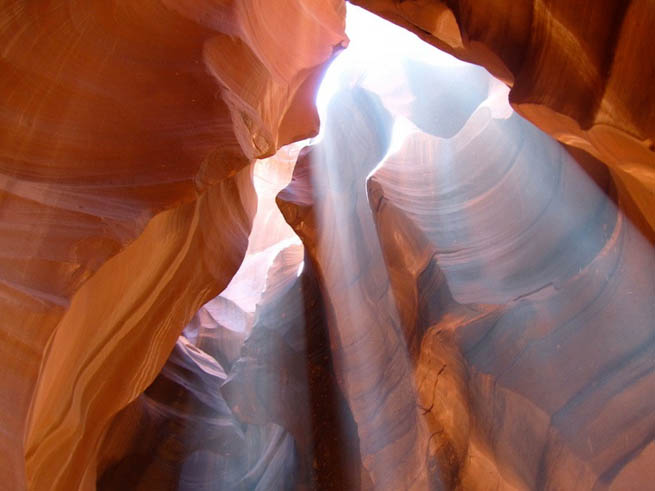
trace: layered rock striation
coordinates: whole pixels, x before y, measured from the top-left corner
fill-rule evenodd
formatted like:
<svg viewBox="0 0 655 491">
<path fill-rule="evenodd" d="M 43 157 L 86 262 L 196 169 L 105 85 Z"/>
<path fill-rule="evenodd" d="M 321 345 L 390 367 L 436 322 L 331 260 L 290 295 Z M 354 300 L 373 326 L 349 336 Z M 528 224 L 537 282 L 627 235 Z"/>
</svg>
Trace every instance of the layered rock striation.
<svg viewBox="0 0 655 491">
<path fill-rule="evenodd" d="M 653 480 L 655 417 L 655 253 L 654 106 L 649 88 L 655 73 L 648 51 L 655 11 L 649 2 L 530 2 L 357 0 L 359 4 L 407 28 L 443 50 L 480 65 L 508 85 L 514 115 L 503 102 L 504 88 L 475 67 L 441 69 L 411 60 L 385 77 L 381 86 L 394 89 L 394 98 L 365 76 L 344 77 L 328 108 L 321 137 L 299 153 L 290 184 L 277 195 L 277 203 L 297 239 L 282 221 L 273 199 L 292 169 L 296 148 L 265 163 L 258 182 L 255 160 L 318 131 L 315 93 L 327 62 L 346 45 L 343 1 L 296 0 L 292 2 L 151 0 L 129 3 L 61 1 L 0 4 L 0 316 L 0 489 L 646 489 Z M 403 140 L 397 133 L 400 120 L 412 130 Z"/>
<path fill-rule="evenodd" d="M 520 489 L 595 488 L 631 489 L 647 485 L 648 474 L 632 475 L 625 469 L 648 462 L 655 412 L 649 389 L 655 382 L 652 308 L 654 260 L 652 245 L 628 217 L 640 217 L 621 190 L 617 196 L 620 209 L 611 198 L 618 193 L 604 165 L 580 154 L 577 161 L 562 147 L 517 116 L 496 120 L 483 108 L 475 112 L 456 136 L 449 140 L 419 132 L 408 137 L 400 150 L 386 159 L 368 180 L 369 199 L 385 244 L 387 263 L 398 270 L 398 255 L 423 258 L 422 269 L 414 277 L 414 305 L 431 289 L 421 286 L 442 283 L 438 316 L 427 321 L 416 371 L 419 401 L 435 439 L 430 443 L 449 488 L 486 489 L 511 487 Z M 400 227 L 404 231 L 401 248 L 389 235 Z"/>
<path fill-rule="evenodd" d="M 467 115 L 465 106 L 446 123 L 424 120 L 430 109 L 425 104 L 408 113 L 420 123 L 398 149 L 387 149 L 391 115 L 376 96 L 355 85 L 335 94 L 328 110 L 322 142 L 302 152 L 291 183 L 277 198 L 284 215 L 302 239 L 322 280 L 322 293 L 335 312 L 328 322 L 338 379 L 352 410 L 360 437 L 361 460 L 376 489 L 465 489 L 636 488 L 647 486 L 655 408 L 649 390 L 655 379 L 653 309 L 655 258 L 650 237 L 641 234 L 648 229 L 625 189 L 616 185 L 606 167 L 593 157 L 555 142 L 519 116 L 484 100 Z M 361 182 L 366 181 L 367 207 Z"/>
<path fill-rule="evenodd" d="M 650 50 L 649 32 L 655 20 L 655 10 L 650 2 L 639 0 L 628 1 L 608 0 L 603 2 L 533 1 L 520 3 L 471 0 L 426 1 L 422 0 L 354 0 L 353 2 L 414 32 L 423 40 L 463 60 L 484 66 L 491 74 L 510 85 L 510 101 L 517 112 L 560 141 L 583 149 L 607 164 L 632 196 L 651 228 L 655 227 L 653 212 L 655 205 L 655 102 L 650 88 L 655 78 L 655 62 L 652 57 L 642 55 Z"/>
<path fill-rule="evenodd" d="M 324 64 L 345 43 L 343 2 L 291 2 L 281 5 L 258 2 L 198 2 L 149 0 L 141 2 L 4 2 L 0 7 L 1 175 L 0 309 L 3 322 L 0 349 L 1 377 L 0 486 L 7 489 L 72 489 L 93 487 L 97 446 L 113 415 L 142 392 L 159 372 L 181 330 L 197 309 L 226 286 L 242 260 L 256 204 L 249 167 L 256 156 L 273 154 L 279 146 L 317 131 L 318 119 L 312 102 Z"/>
</svg>

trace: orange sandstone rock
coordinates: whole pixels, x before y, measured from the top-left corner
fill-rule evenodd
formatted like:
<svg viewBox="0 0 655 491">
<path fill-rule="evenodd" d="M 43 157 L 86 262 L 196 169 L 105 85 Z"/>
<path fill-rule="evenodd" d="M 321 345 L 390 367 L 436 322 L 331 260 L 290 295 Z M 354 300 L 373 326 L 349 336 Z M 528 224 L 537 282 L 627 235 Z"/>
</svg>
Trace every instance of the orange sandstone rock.
<svg viewBox="0 0 655 491">
<path fill-rule="evenodd" d="M 312 101 L 323 65 L 345 43 L 343 2 L 199 2 L 150 0 L 135 2 L 3 2 L 0 6 L 0 107 L 0 224 L 0 310 L 3 321 L 0 349 L 1 373 L 0 488 L 71 489 L 94 486 L 94 452 L 110 418 L 154 380 L 180 331 L 200 305 L 224 288 L 241 261 L 255 205 L 248 165 L 255 156 L 274 153 L 279 145 L 316 132 L 318 123 Z"/>
</svg>

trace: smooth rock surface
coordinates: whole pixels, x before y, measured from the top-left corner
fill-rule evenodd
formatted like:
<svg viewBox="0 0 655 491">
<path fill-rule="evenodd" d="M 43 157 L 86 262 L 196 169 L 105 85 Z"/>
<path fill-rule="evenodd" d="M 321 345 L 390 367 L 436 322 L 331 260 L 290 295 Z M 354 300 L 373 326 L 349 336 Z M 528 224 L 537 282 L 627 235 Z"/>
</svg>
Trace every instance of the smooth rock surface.
<svg viewBox="0 0 655 491">
<path fill-rule="evenodd" d="M 463 60 L 483 66 L 494 76 L 504 81 L 511 87 L 510 100 L 517 112 L 560 141 L 583 149 L 607 164 L 626 188 L 651 227 L 655 228 L 655 96 L 650 88 L 655 82 L 655 57 L 642 55 L 651 51 L 650 31 L 655 22 L 655 7 L 648 0 L 590 0 L 571 2 L 567 0 L 514 2 L 491 0 L 405 0 L 352 0 L 359 5 L 416 33 L 421 39 Z"/>
<path fill-rule="evenodd" d="M 345 3 L 340 0 L 247 1 L 180 0 L 108 1 L 0 2 L 0 412 L 0 489 L 365 489 L 582 489 L 648 489 L 654 479 L 655 439 L 655 142 L 654 62 L 650 52 L 655 9 L 648 0 L 509 2 L 485 0 L 358 0 L 354 2 L 396 22 L 442 50 L 486 68 L 502 82 L 488 78 L 484 68 L 405 61 L 369 71 L 364 62 L 341 78 L 324 117 L 322 134 L 305 148 L 280 146 L 315 135 L 319 127 L 314 95 L 329 60 L 349 43 L 344 31 Z"/>
<path fill-rule="evenodd" d="M 325 62 L 345 44 L 343 2 L 201 2 L 148 0 L 136 2 L 60 0 L 0 3 L 0 161 L 0 226 L 0 315 L 2 319 L 0 402 L 0 486 L 4 489 L 73 489 L 94 486 L 94 452 L 110 418 L 145 389 L 158 373 L 180 332 L 199 306 L 225 288 L 245 253 L 255 202 L 248 166 L 255 157 L 274 153 L 279 146 L 315 133 L 319 122 L 312 102 Z"/>
</svg>

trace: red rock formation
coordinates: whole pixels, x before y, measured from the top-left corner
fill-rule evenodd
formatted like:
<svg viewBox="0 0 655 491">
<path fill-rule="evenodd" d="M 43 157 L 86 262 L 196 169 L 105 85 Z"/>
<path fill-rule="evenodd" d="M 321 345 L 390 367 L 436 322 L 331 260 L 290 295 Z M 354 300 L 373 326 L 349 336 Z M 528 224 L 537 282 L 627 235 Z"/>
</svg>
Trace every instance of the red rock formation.
<svg viewBox="0 0 655 491">
<path fill-rule="evenodd" d="M 562 142 L 582 148 L 609 165 L 647 218 L 651 228 L 655 228 L 655 135 L 655 100 L 650 88 L 655 82 L 655 58 L 643 55 L 651 50 L 650 30 L 655 22 L 655 8 L 647 0 L 618 0 L 571 2 L 566 0 L 521 2 L 517 3 L 487 0 L 352 0 L 354 4 L 360 5 L 414 32 L 424 40 L 461 59 L 481 65 L 512 87 L 509 99 L 516 111 Z"/>
<path fill-rule="evenodd" d="M 362 461 L 374 486 L 383 489 L 424 489 L 431 478 L 425 465 L 425 451 L 428 435 L 418 416 L 405 342 L 386 272 L 374 225 L 366 199 L 363 181 L 386 151 L 390 131 L 391 117 L 375 96 L 361 89 L 339 91 L 331 100 L 322 143 L 301 152 L 291 184 L 278 195 L 278 202 L 286 219 L 302 239 L 319 275 L 326 304 L 330 309 L 328 327 L 336 364 L 337 376 L 358 428 Z"/>
<path fill-rule="evenodd" d="M 500 307 L 461 306 L 440 292 L 440 318 L 433 319 L 423 340 L 417 370 L 418 400 L 436 437 L 430 448 L 449 487 L 480 488 L 482 475 L 495 484 L 526 489 L 608 486 L 643 487 L 646 475 L 613 482 L 633 457 L 644 452 L 652 438 L 654 408 L 646 387 L 653 386 L 653 314 L 650 300 L 655 291 L 652 247 L 634 226 L 596 186 L 600 185 L 610 194 L 612 183 L 601 164 L 581 155 L 577 164 L 563 149 L 515 116 L 500 125 L 519 125 L 497 131 L 498 122 L 477 111 L 451 142 L 423 134 L 412 135 L 397 153 L 387 158 L 369 180 L 369 195 L 380 233 L 400 227 L 404 231 L 401 248 L 389 238 L 382 241 L 391 270 L 397 267 L 400 250 L 433 260 L 443 271 L 448 286 L 458 303 L 494 303 Z M 422 262 L 424 270 L 414 276 L 414 300 L 417 304 L 427 274 L 436 267 Z M 527 192 L 533 198 L 517 206 L 517 202 Z M 538 186 L 531 186 L 525 179 L 538 179 Z M 625 211 L 637 216 L 628 202 Z M 594 181 L 578 168 L 582 164 Z"/>
<path fill-rule="evenodd" d="M 301 152 L 291 183 L 278 197 L 279 206 L 305 246 L 307 264 L 299 275 L 302 253 L 272 207 L 276 187 L 259 186 L 259 214 L 252 182 L 252 161 L 317 131 L 314 93 L 325 63 L 345 44 L 342 0 L 247 1 L 175 0 L 112 2 L 58 0 L 0 3 L 0 225 L 0 334 L 0 488 L 5 489 L 289 489 L 646 489 L 653 480 L 654 439 L 655 259 L 652 250 L 655 201 L 654 104 L 649 90 L 655 71 L 648 49 L 655 11 L 649 1 L 545 2 L 356 0 L 448 52 L 483 66 L 511 87 L 510 102 L 518 112 L 573 149 L 563 147 L 490 102 L 495 85 L 472 66 L 444 73 L 410 62 L 397 74 L 413 93 L 412 104 L 398 108 L 357 87 L 349 87 L 333 100 L 323 141 Z M 393 111 L 421 129 L 387 156 Z M 466 85 L 466 98 L 449 92 Z"/>
<path fill-rule="evenodd" d="M 335 313 L 328 321 L 339 380 L 358 426 L 363 463 L 376 487 L 383 489 L 438 487 L 472 489 L 511 487 L 522 489 L 645 486 L 649 475 L 621 471 L 647 457 L 652 437 L 654 406 L 646 387 L 653 386 L 653 311 L 655 259 L 638 213 L 625 191 L 618 192 L 604 165 L 578 150 L 568 151 L 521 118 L 484 104 L 451 128 L 468 109 L 462 105 L 446 126 L 423 117 L 432 112 L 428 100 L 409 111 L 432 135 L 417 131 L 376 167 L 384 151 L 389 116 L 372 97 L 356 87 L 335 94 L 329 107 L 323 141 L 301 154 L 291 184 L 278 197 L 284 215 L 303 240 L 321 276 L 323 294 Z M 377 229 L 363 207 L 360 184 L 368 176 L 368 198 Z M 421 416 L 415 417 L 407 399 L 415 399 Z M 602 431 L 612 443 L 600 443 Z M 402 438 L 411 433 L 412 445 Z"/>
<path fill-rule="evenodd" d="M 298 276 L 298 268 L 303 258 L 302 246 L 295 244 L 282 249 L 270 264 L 265 275 L 268 279 L 257 304 L 254 322 L 236 360 L 228 365 L 220 364 L 223 354 L 206 341 L 210 336 L 214 343 L 222 341 L 205 331 L 205 339 L 196 337 L 194 347 L 183 335 L 160 375 L 144 394 L 118 415 L 103 444 L 99 488 L 107 489 L 359 489 L 361 466 L 358 453 L 358 441 L 352 417 L 335 382 L 325 324 L 325 315 L 316 280 L 309 266 Z M 212 308 L 216 313 L 229 309 L 212 301 Z"/>
<path fill-rule="evenodd" d="M 95 482 L 94 455 L 111 417 L 139 393 L 159 370 L 178 334 L 180 322 L 185 322 L 199 306 L 205 296 L 222 288 L 238 265 L 246 246 L 247 232 L 254 209 L 254 198 L 249 169 L 244 169 L 235 176 L 213 186 L 195 203 L 191 202 L 159 214 L 153 218 L 139 238 L 101 267 L 76 293 L 65 313 L 59 312 L 60 319 L 47 344 L 47 358 L 43 359 L 32 404 L 27 446 L 27 468 L 31 487 L 38 489 L 49 486 L 76 487 L 83 479 L 86 487 Z M 234 215 L 220 213 L 226 201 L 233 203 Z M 200 223 L 215 222 L 223 226 L 206 229 Z M 233 248 L 231 254 L 221 253 L 227 247 Z M 180 290 L 197 293 L 180 296 Z M 94 397 L 83 395 L 93 390 Z"/>
<path fill-rule="evenodd" d="M 0 475 L 3 488 L 70 489 L 95 483 L 94 453 L 112 415 L 137 396 L 156 376 L 182 328 L 200 305 L 223 289 L 236 270 L 244 252 L 255 200 L 247 166 L 253 157 L 274 152 L 278 146 L 316 132 L 318 120 L 312 102 L 323 63 L 344 43 L 342 2 L 190 2 L 184 1 L 80 2 L 62 1 L 0 4 L 0 22 L 2 117 L 0 121 L 2 228 L 0 272 L 0 308 L 4 322 L 0 346 L 2 410 Z"/>
</svg>

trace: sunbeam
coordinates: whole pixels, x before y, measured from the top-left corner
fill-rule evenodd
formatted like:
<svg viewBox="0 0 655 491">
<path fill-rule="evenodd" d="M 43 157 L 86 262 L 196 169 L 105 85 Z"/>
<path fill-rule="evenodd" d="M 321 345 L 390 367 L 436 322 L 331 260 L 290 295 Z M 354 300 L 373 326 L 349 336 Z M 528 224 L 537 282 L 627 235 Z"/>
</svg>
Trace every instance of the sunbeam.
<svg viewBox="0 0 655 491">
<path fill-rule="evenodd" d="M 556 490 L 615 491 L 652 489 L 655 475 L 655 0 L 4 0 L 0 10 L 0 491 L 175 491 L 506 491 Z"/>
<path fill-rule="evenodd" d="M 178 489 L 377 489 L 381 490 L 562 488 L 574 466 L 578 482 L 625 482 L 634 471 L 622 467 L 630 455 L 653 453 L 654 403 L 633 394 L 654 389 L 655 306 L 655 257 L 639 213 L 603 163 L 581 151 L 560 144 L 514 112 L 508 101 L 509 88 L 479 67 L 464 63 L 420 41 L 416 36 L 361 9 L 347 5 L 347 30 L 351 43 L 328 67 L 316 98 L 321 124 L 318 136 L 283 148 L 273 157 L 254 163 L 253 178 L 259 201 L 244 261 L 225 291 L 199 310 L 182 335 L 162 374 L 130 410 L 151 417 L 151 434 L 172 426 L 170 441 L 159 443 L 162 457 L 150 464 L 150 472 L 171 472 L 166 456 L 182 440 Z M 128 459 L 103 475 L 107 486 L 125 476 Z M 164 398 L 168 386 L 177 387 L 179 401 Z"/>
<path fill-rule="evenodd" d="M 629 285 L 639 284 L 652 293 L 653 248 L 616 206 L 617 189 L 604 165 L 576 149 L 567 149 L 515 114 L 507 102 L 508 88 L 480 68 L 465 64 L 420 42 L 415 37 L 355 7 L 349 6 L 347 31 L 351 45 L 329 68 L 317 97 L 322 124 L 320 135 L 298 161 L 295 180 L 280 196 L 281 207 L 316 261 L 333 315 L 327 323 L 338 360 L 337 374 L 357 424 L 363 465 L 376 489 L 402 489 L 450 486 L 479 467 L 507 486 L 535 488 L 538 478 L 531 455 L 505 451 L 482 436 L 494 432 L 494 417 L 485 412 L 503 401 L 517 416 L 516 426 L 535 425 L 535 433 L 525 439 L 536 449 L 556 441 L 575 449 L 579 438 L 592 438 L 593 426 L 574 432 L 562 409 L 587 388 L 636 354 L 643 382 L 653 377 L 646 356 L 653 356 L 653 306 L 648 296 L 630 297 Z M 447 398 L 456 385 L 463 400 L 462 428 L 453 427 Z M 441 287 L 421 306 L 422 285 L 430 268 Z M 652 422 L 652 404 L 616 421 L 617 428 L 635 416 Z M 557 416 L 548 435 L 533 411 Z M 445 371 L 439 389 L 434 374 L 454 365 L 464 366 L 464 376 Z M 474 395 L 489 379 L 498 385 L 498 394 Z M 631 256 L 634 269 L 615 271 L 617 258 Z M 299 209 L 311 207 L 312 232 L 308 233 Z M 516 432 L 509 421 L 498 435 L 511 442 Z M 482 415 L 482 427 L 469 434 L 464 428 Z M 415 330 L 427 331 L 419 355 Z M 600 401 L 589 395 L 589 410 L 602 411 Z M 596 340 L 581 346 L 572 339 L 582 336 Z M 600 450 L 590 444 L 585 451 L 590 460 Z M 452 475 L 452 459 L 467 461 Z M 628 448 L 642 448 L 643 440 L 635 436 Z M 588 299 L 577 311 L 571 299 Z M 620 318 L 633 320 L 629 327 L 617 325 Z M 431 322 L 420 324 L 426 310 Z M 407 403 L 417 398 L 433 404 Z M 441 332 L 452 332 L 437 343 Z M 442 413 L 433 412 L 437 400 Z M 462 431 L 470 441 L 462 443 Z"/>
</svg>

